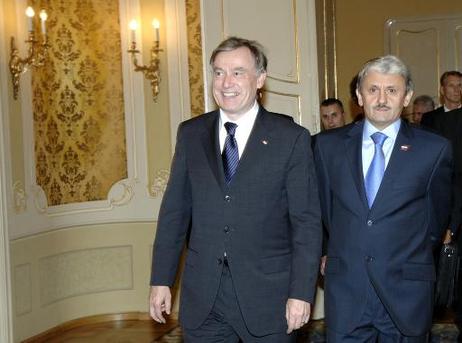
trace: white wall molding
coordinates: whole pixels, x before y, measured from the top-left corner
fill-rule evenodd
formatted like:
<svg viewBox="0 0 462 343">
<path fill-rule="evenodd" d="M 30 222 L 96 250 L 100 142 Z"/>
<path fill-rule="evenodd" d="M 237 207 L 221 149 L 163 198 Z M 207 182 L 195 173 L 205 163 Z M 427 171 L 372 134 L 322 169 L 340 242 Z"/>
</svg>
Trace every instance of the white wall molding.
<svg viewBox="0 0 462 343">
<path fill-rule="evenodd" d="M 23 210 L 16 212 L 9 238 L 14 239 L 59 228 L 99 223 L 150 221 L 156 220 L 160 204 L 160 198 L 151 196 L 148 174 L 148 155 L 146 131 L 146 122 L 144 86 L 143 74 L 134 72 L 130 57 L 127 52 L 130 34 L 128 24 L 132 18 L 140 18 L 140 6 L 138 0 L 119 0 L 123 83 L 124 93 L 126 138 L 127 170 L 128 177 L 115 183 L 110 190 L 105 200 L 75 203 L 55 206 L 49 206 L 44 192 L 36 182 L 36 170 L 34 152 L 34 132 L 31 81 L 30 71 L 21 76 L 20 102 L 22 110 L 25 172 L 24 196 L 20 199 L 16 196 L 16 201 L 23 201 Z M 18 0 L 17 5 L 18 26 L 17 31 L 19 36 L 25 35 L 25 24 L 23 10 L 26 6 L 26 0 Z M 177 97 L 172 103 L 180 104 L 171 108 L 171 113 L 178 114 L 172 118 L 172 132 L 183 118 L 184 111 Z M 172 69 L 176 71 L 178 82 L 184 83 L 184 75 L 177 63 L 181 62 L 182 50 L 169 66 L 169 78 Z M 182 0 L 175 0 L 175 11 L 181 13 Z M 183 17 L 179 16 L 174 22 L 172 32 L 178 32 L 176 26 Z M 141 30 L 138 30 L 138 48 L 142 50 Z M 170 44 L 178 38 L 171 36 Z M 183 97 L 189 100 L 189 93 Z M 142 63 L 142 55 L 139 62 Z M 190 105 L 186 104 L 183 108 Z"/>
<path fill-rule="evenodd" d="M 176 134 L 178 126 L 182 121 L 190 118 L 191 108 L 189 86 L 188 51 L 186 13 L 185 0 L 165 0 L 165 13 L 167 32 L 167 47 L 168 69 L 170 121 L 171 131 L 171 143 L 173 152 L 176 142 Z"/>
<path fill-rule="evenodd" d="M 10 168 L 6 168 L 7 163 L 10 159 L 9 149 L 10 143 L 7 98 L 9 93 L 8 74 L 7 52 L 9 52 L 9 44 L 1 37 L 5 38 L 4 17 L 4 1 L 0 0 L 0 102 L 0 342 L 13 342 L 12 317 L 11 286 L 9 236 L 8 233 L 10 215 L 8 209 L 8 198 L 11 198 L 12 191 L 7 180 L 11 180 L 11 172 Z"/>
</svg>

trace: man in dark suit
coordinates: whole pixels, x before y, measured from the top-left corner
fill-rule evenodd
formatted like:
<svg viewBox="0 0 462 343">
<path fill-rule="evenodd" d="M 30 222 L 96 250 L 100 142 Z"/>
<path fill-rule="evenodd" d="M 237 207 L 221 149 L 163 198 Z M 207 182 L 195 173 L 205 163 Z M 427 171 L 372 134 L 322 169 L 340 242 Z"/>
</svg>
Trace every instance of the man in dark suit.
<svg viewBox="0 0 462 343">
<path fill-rule="evenodd" d="M 450 218 L 446 236 L 443 243 L 449 243 L 453 240 L 457 240 L 457 244 L 459 249 L 459 260 L 462 261 L 462 235 L 460 234 L 462 222 L 462 109 L 457 109 L 446 113 L 446 115 L 435 118 L 434 126 L 437 132 L 446 138 L 451 142 L 453 148 L 454 164 L 454 171 L 452 189 L 453 200 L 450 214 Z M 459 330 L 458 342 L 462 342 L 462 285 L 459 281 L 456 291 L 456 301 L 454 304 L 455 322 Z M 459 263 L 459 280 L 462 278 L 462 263 Z"/>
<path fill-rule="evenodd" d="M 399 119 L 403 108 L 409 104 L 413 93 L 413 86 L 408 69 L 396 56 L 386 56 L 368 61 L 358 75 L 357 96 L 365 114 L 365 120 L 322 133 L 318 136 L 315 151 L 323 219 L 329 233 L 325 279 L 325 301 L 328 342 L 425 342 L 431 325 L 433 289 L 435 274 L 432 251 L 432 244 L 440 240 L 445 227 L 449 204 L 452 166 L 451 148 L 449 142 L 440 136 L 412 126 Z"/>
<path fill-rule="evenodd" d="M 181 291 L 180 320 L 186 342 L 265 342 L 294 342 L 294 331 L 308 321 L 313 300 L 320 254 L 321 238 L 319 199 L 308 131 L 282 115 L 266 111 L 256 100 L 257 91 L 263 86 L 266 76 L 267 60 L 258 42 L 232 37 L 220 43 L 213 53 L 210 61 L 213 72 L 213 94 L 219 109 L 182 123 L 179 127 L 175 155 L 173 160 L 170 179 L 161 207 L 153 253 L 150 305 L 151 316 L 158 322 L 165 322 L 163 312 L 169 314 L 171 307 L 170 288 L 173 284 L 185 238 L 189 234 Z"/>
<path fill-rule="evenodd" d="M 453 110 L 461 108 L 462 104 L 462 73 L 458 71 L 445 71 L 440 78 L 440 92 L 443 105 L 432 111 L 428 112 L 424 114 L 421 120 L 421 125 L 428 128 L 435 129 L 435 119 L 441 116 L 444 116 L 445 113 Z"/>
</svg>

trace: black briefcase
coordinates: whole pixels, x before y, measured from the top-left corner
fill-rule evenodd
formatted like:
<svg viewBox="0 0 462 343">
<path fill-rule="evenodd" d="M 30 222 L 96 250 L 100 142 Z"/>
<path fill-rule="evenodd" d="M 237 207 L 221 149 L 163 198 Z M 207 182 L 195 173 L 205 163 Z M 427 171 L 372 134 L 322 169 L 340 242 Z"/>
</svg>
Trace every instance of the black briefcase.
<svg viewBox="0 0 462 343">
<path fill-rule="evenodd" d="M 435 291 L 435 306 L 441 306 L 450 307 L 455 300 L 459 266 L 458 251 L 457 244 L 455 243 L 444 244 L 441 249 L 437 269 L 437 277 Z"/>
</svg>

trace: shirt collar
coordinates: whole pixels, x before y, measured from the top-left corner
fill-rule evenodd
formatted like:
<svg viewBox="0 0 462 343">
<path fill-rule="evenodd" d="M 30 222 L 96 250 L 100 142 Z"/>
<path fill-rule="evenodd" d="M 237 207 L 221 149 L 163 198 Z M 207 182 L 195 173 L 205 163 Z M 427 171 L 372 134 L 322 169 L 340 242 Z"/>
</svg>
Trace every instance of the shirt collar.
<svg viewBox="0 0 462 343">
<path fill-rule="evenodd" d="M 259 106 L 257 102 L 255 100 L 254 104 L 250 110 L 240 116 L 236 121 L 229 119 L 222 109 L 220 109 L 220 121 L 222 126 L 223 124 L 227 122 L 231 122 L 235 123 L 239 126 L 240 125 L 253 125 L 253 121 L 254 122 L 259 110 Z"/>
<path fill-rule="evenodd" d="M 399 131 L 401 124 L 401 119 L 398 119 L 394 122 L 382 130 L 378 130 L 375 126 L 374 127 L 366 117 L 364 124 L 363 133 L 363 141 L 368 140 L 372 140 L 370 136 L 374 133 L 377 132 L 381 132 L 387 136 L 392 140 L 396 140 L 397 135 Z"/>
<path fill-rule="evenodd" d="M 444 112 L 448 112 L 452 110 L 448 108 L 447 109 L 446 105 L 443 105 L 444 109 Z M 462 108 L 462 104 L 461 104 L 456 108 L 454 109 L 458 109 Z"/>
</svg>

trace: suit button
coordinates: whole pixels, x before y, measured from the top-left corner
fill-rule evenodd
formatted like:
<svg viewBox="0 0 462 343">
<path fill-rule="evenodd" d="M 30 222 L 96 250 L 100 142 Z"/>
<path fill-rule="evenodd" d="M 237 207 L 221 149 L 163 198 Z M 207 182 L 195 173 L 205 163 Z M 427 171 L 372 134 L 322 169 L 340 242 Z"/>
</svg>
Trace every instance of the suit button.
<svg viewBox="0 0 462 343">
<path fill-rule="evenodd" d="M 372 226 L 373 224 L 373 220 L 368 220 L 367 222 L 367 226 Z"/>
<path fill-rule="evenodd" d="M 217 261 L 218 265 L 221 265 L 223 262 L 221 258 L 217 258 Z"/>
<path fill-rule="evenodd" d="M 225 226 L 223 231 L 226 233 L 229 233 L 230 229 L 229 226 Z"/>
<path fill-rule="evenodd" d="M 231 200 L 231 196 L 227 195 L 225 195 L 224 199 L 226 202 L 230 202 Z"/>
<path fill-rule="evenodd" d="M 373 262 L 374 260 L 375 259 L 371 256 L 366 256 L 366 258 L 365 258 L 367 262 Z"/>
</svg>

